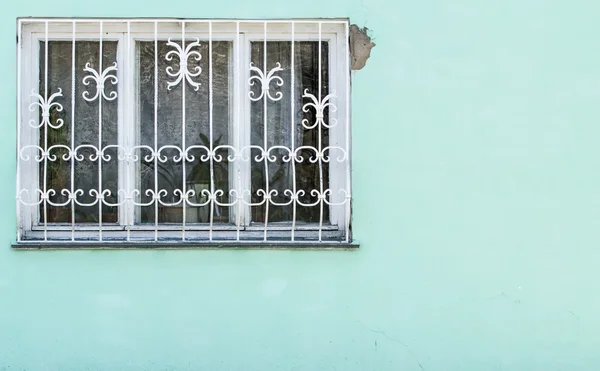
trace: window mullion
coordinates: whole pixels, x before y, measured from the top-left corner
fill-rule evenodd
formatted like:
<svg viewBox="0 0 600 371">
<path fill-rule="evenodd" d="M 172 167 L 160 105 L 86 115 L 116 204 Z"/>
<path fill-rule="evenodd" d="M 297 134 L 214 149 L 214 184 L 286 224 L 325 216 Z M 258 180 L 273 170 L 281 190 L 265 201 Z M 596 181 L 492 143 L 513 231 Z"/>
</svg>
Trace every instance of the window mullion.
<svg viewBox="0 0 600 371">
<path fill-rule="evenodd" d="M 135 98 L 133 86 L 135 77 L 134 68 L 134 41 L 130 31 L 130 22 L 127 22 L 127 32 L 122 34 L 119 40 L 117 59 L 117 63 L 122 67 L 119 71 L 119 96 L 118 141 L 119 147 L 122 151 L 119 161 L 119 187 L 120 191 L 119 224 L 126 227 L 127 231 L 127 239 L 129 242 L 131 235 L 131 229 L 135 221 L 135 214 L 134 195 L 133 191 L 136 187 L 137 179 L 137 167 L 135 161 L 133 160 L 135 156 L 134 149 L 136 137 L 135 132 L 136 128 L 135 119 Z"/>
<path fill-rule="evenodd" d="M 131 72 L 129 62 L 131 40 L 128 33 L 119 37 L 117 51 L 117 65 L 122 67 L 117 70 L 118 80 L 123 83 L 117 85 L 118 95 L 118 125 L 117 129 L 118 137 L 118 152 L 117 156 L 118 164 L 118 197 L 120 205 L 118 209 L 119 220 L 119 225 L 127 227 L 127 240 L 130 241 L 130 227 L 133 219 L 131 214 L 133 210 L 130 200 L 127 198 L 131 195 L 132 173 L 132 165 L 127 155 L 132 146 L 131 139 L 131 129 L 132 125 L 125 124 L 131 121 L 131 111 L 133 106 L 130 101 L 130 78 Z"/>
<path fill-rule="evenodd" d="M 230 99 L 233 103 L 230 107 L 229 137 L 233 148 L 232 154 L 234 159 L 230 164 L 228 171 L 229 187 L 230 190 L 235 190 L 235 200 L 229 199 L 233 206 L 230 207 L 230 220 L 236 227 L 236 240 L 240 240 L 240 231 L 242 227 L 243 219 L 241 214 L 243 205 L 240 196 L 243 195 L 242 190 L 240 166 L 241 160 L 239 151 L 240 147 L 240 132 L 239 128 L 241 108 L 239 84 L 240 78 L 239 74 L 240 70 L 240 55 L 239 51 L 240 37 L 239 22 L 236 22 L 236 28 L 235 37 L 232 42 L 232 47 L 230 50 L 231 59 L 233 62 L 229 67 L 229 76 L 234 76 L 229 85 Z"/>
<path fill-rule="evenodd" d="M 241 194 L 242 200 L 242 224 L 245 228 L 251 224 L 251 168 L 252 154 L 250 149 L 251 141 L 251 127 L 250 100 L 247 98 L 250 90 L 247 82 L 249 77 L 250 53 L 250 42 L 242 32 L 237 50 L 240 55 L 239 59 L 241 63 L 238 73 L 239 77 L 236 86 L 238 90 L 238 103 L 240 106 L 240 111 L 237 125 L 240 131 L 239 135 L 240 141 L 238 149 L 239 149 L 241 157 L 239 157 Z"/>
<path fill-rule="evenodd" d="M 244 191 L 248 189 L 248 185 L 250 175 L 247 162 L 243 160 L 244 155 L 243 150 L 249 143 L 246 137 L 246 128 L 244 96 L 245 92 L 244 85 L 245 78 L 243 66 L 246 62 L 244 50 L 244 35 L 240 30 L 240 25 L 238 21 L 236 24 L 236 33 L 232 48 L 233 58 L 233 63 L 232 67 L 233 73 L 232 99 L 233 105 L 232 120 L 230 126 L 230 134 L 231 142 L 234 148 L 234 160 L 230 169 L 230 189 L 235 189 L 235 196 L 236 198 L 232 213 L 234 217 L 232 221 L 236 226 L 236 239 L 240 240 L 240 231 L 244 229 L 247 224 L 248 218 L 248 206 L 244 201 L 246 197 Z"/>
</svg>

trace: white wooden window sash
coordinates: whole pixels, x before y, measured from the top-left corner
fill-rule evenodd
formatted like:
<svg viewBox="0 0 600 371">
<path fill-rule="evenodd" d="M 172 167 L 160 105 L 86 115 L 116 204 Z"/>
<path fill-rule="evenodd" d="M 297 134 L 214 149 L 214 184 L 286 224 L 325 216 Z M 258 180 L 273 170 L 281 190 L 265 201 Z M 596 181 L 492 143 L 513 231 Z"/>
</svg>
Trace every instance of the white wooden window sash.
<svg viewBox="0 0 600 371">
<path fill-rule="evenodd" d="M 155 242 L 163 240 L 237 242 L 241 241 L 310 243 L 328 241 L 351 242 L 350 223 L 351 198 L 350 183 L 350 87 L 348 42 L 349 32 L 347 20 L 187 20 L 151 19 L 20 19 L 18 23 L 18 112 L 17 195 L 18 241 L 28 241 Z M 210 189 L 207 194 L 211 220 L 207 223 L 186 223 L 186 208 L 195 205 L 188 198 L 195 193 L 186 189 L 186 166 L 182 166 L 183 178 L 181 193 L 183 211 L 181 224 L 159 223 L 158 210 L 162 202 L 157 179 L 157 163 L 162 158 L 158 146 L 157 112 L 158 102 L 158 45 L 171 39 L 175 45 L 170 84 L 175 90 L 187 84 L 194 86 L 195 70 L 190 71 L 187 64 L 176 65 L 179 60 L 195 57 L 190 47 L 196 39 L 208 43 L 209 53 L 200 57 L 209 59 L 209 148 L 204 148 L 210 167 Z M 118 101 L 118 135 L 117 158 L 107 159 L 102 143 L 102 114 L 98 114 L 98 131 L 97 146 L 91 145 L 98 163 L 98 187 L 95 191 L 98 223 L 75 223 L 75 209 L 80 193 L 74 185 L 74 165 L 80 155 L 74 137 L 78 119 L 75 115 L 75 103 L 82 93 L 85 100 L 98 102 L 100 113 L 103 102 Z M 293 110 L 298 104 L 294 89 L 294 48 L 297 41 L 318 41 L 318 91 L 305 93 L 301 109 L 316 110 L 316 122 L 305 125 L 317 129 L 319 140 L 312 159 L 319 166 L 321 177 L 318 190 L 296 190 L 297 143 L 293 137 L 298 123 Z M 229 155 L 229 202 L 219 205 L 216 193 L 213 167 L 220 157 L 213 147 L 213 44 L 216 40 L 231 42 L 229 143 L 219 147 L 229 150 L 222 157 Z M 150 158 L 154 163 L 154 190 L 140 190 L 140 152 L 136 70 L 136 41 L 153 42 L 155 54 L 154 73 L 154 142 Z M 61 125 L 70 125 L 70 144 L 64 145 L 70 164 L 70 189 L 52 190 L 46 183 L 46 171 L 49 161 L 60 161 L 46 143 L 39 143 L 40 131 L 55 130 L 48 118 L 50 107 L 71 99 L 71 117 Z M 264 141 L 255 160 L 264 163 L 266 184 L 262 192 L 266 213 L 265 222 L 251 223 L 251 208 L 257 206 L 250 201 L 252 148 L 250 133 L 252 101 L 263 101 Z M 293 207 L 293 219 L 287 223 L 269 223 L 269 206 L 277 206 L 269 188 L 268 163 L 275 154 L 272 149 L 286 151 L 294 178 L 287 202 Z M 267 145 L 268 101 L 278 100 L 271 88 L 280 82 L 291 85 L 289 100 L 291 105 L 291 146 Z M 48 91 L 48 44 L 59 40 L 72 42 L 72 76 L 71 97 L 65 97 L 57 91 Z M 84 40 L 100 42 L 99 66 L 91 66 L 84 78 L 91 82 L 87 92 L 76 91 L 75 68 L 76 42 Z M 102 165 L 110 160 L 118 162 L 118 223 L 103 223 L 102 208 L 108 206 L 102 186 Z M 267 70 L 268 42 L 285 41 L 291 43 L 291 81 L 282 81 L 275 68 Z M 319 223 L 297 224 L 296 208 L 300 206 L 298 192 L 310 192 L 318 196 L 318 202 L 310 206 L 320 208 Z M 71 208 L 71 223 L 50 223 L 46 214 L 52 195 L 60 192 L 69 197 L 63 207 Z M 138 224 L 141 202 L 135 196 L 143 191 L 151 191 L 154 210 L 154 225 Z M 102 42 L 117 42 L 117 60 L 115 65 L 102 66 Z M 186 89 L 182 89 L 182 144 L 178 151 L 182 162 L 190 159 L 185 141 Z M 251 43 L 264 43 L 262 70 L 251 65 Z M 225 225 L 212 222 L 216 205 L 230 209 L 230 223 Z M 37 95 L 40 70 L 40 42 L 45 44 L 43 94 Z M 262 84 L 260 100 L 251 96 L 251 81 Z M 326 149 L 321 143 L 322 127 L 329 127 L 329 142 Z M 322 43 L 328 43 L 328 66 L 322 66 Z M 323 167 L 329 169 L 329 188 L 324 188 Z M 329 82 L 321 82 L 321 70 L 328 67 Z M 323 83 L 328 83 L 330 94 L 324 97 L 321 90 Z M 329 112 L 328 123 L 322 118 L 325 109 Z M 324 208 L 329 209 L 329 220 L 324 220 Z"/>
</svg>

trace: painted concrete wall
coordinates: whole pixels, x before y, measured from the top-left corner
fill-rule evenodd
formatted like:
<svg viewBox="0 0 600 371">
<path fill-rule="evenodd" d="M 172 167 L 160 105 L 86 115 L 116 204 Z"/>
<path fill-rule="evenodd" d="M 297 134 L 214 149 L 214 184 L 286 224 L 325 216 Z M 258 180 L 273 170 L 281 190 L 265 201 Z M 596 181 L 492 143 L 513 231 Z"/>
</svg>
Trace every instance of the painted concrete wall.
<svg viewBox="0 0 600 371">
<path fill-rule="evenodd" d="M 86 370 L 335 370 L 354 371 L 377 370 L 487 370 L 600 370 L 600 91 L 599 3 L 595 1 L 510 0 L 499 2 L 473 0 L 437 1 L 361 0 L 245 1 L 143 1 L 5 0 L 0 10 L 0 115 L 2 124 L 0 174 L 0 242 L 0 370 L 55 371 Z M 350 17 L 353 22 L 372 29 L 377 45 L 366 67 L 353 80 L 355 234 L 362 244 L 360 251 L 12 251 L 9 245 L 14 238 L 15 108 L 15 17 L 30 16 L 176 16 L 199 17 Z"/>
</svg>

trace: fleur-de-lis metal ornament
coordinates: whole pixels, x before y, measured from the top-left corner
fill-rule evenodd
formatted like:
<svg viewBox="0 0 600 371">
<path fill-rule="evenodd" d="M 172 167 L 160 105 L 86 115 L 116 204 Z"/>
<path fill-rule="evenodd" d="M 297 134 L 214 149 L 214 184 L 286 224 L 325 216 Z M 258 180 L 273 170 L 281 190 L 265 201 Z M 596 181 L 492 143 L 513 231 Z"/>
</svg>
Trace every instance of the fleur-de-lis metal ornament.
<svg viewBox="0 0 600 371">
<path fill-rule="evenodd" d="M 95 101 L 97 99 L 101 96 L 106 100 L 111 101 L 117 99 L 117 91 L 112 91 L 108 96 L 105 91 L 105 84 L 109 82 L 115 85 L 119 82 L 117 76 L 109 73 L 117 70 L 117 64 L 115 61 L 112 66 L 107 67 L 101 74 L 90 66 L 92 65 L 88 62 L 83 70 L 91 74 L 84 77 L 82 81 L 84 85 L 88 86 L 93 81 L 96 85 L 96 91 L 94 95 L 90 97 L 91 94 L 87 91 L 84 91 L 82 95 L 85 100 L 89 102 Z"/>
<path fill-rule="evenodd" d="M 335 97 L 335 93 L 329 94 L 324 97 L 320 100 L 314 95 L 309 93 L 306 88 L 303 95 L 304 98 L 310 98 L 311 102 L 305 103 L 302 108 L 303 112 L 308 112 L 310 107 L 314 108 L 316 112 L 316 118 L 315 122 L 311 125 L 307 119 L 303 119 L 302 122 L 303 126 L 308 129 L 312 129 L 318 126 L 323 126 L 327 128 L 333 127 L 337 124 L 337 120 L 334 118 L 331 119 L 329 124 L 324 122 L 324 112 L 327 107 L 329 107 L 329 110 L 333 112 L 337 111 L 336 105 L 331 102 L 331 98 Z"/>
<path fill-rule="evenodd" d="M 262 87 L 260 95 L 257 98 L 252 90 L 249 93 L 249 98 L 253 101 L 257 101 L 263 98 L 266 94 L 267 98 L 273 101 L 279 101 L 283 96 L 283 92 L 277 92 L 275 96 L 271 95 L 270 90 L 270 85 L 272 81 L 275 81 L 278 86 L 283 86 L 284 82 L 280 76 L 275 76 L 275 72 L 276 73 L 283 70 L 279 61 L 274 68 L 269 71 L 266 75 L 263 71 L 258 68 L 257 69 L 251 61 L 250 66 L 250 71 L 256 73 L 256 75 L 251 76 L 248 81 L 250 86 L 253 86 L 255 84 L 255 80 L 259 82 Z"/>
<path fill-rule="evenodd" d="M 54 129 L 60 128 L 64 123 L 63 119 L 57 119 L 55 124 L 50 123 L 50 112 L 52 107 L 56 107 L 56 111 L 63 111 L 63 106 L 59 103 L 54 101 L 57 97 L 62 97 L 62 90 L 59 88 L 57 93 L 53 94 L 48 98 L 43 97 L 34 90 L 32 90 L 31 97 L 36 97 L 38 101 L 34 102 L 29 105 L 29 109 L 32 113 L 37 105 L 41 110 L 41 114 L 42 118 L 39 124 L 36 124 L 36 120 L 30 120 L 30 126 L 35 128 L 39 128 L 46 125 Z"/>
<path fill-rule="evenodd" d="M 202 70 L 200 66 L 195 66 L 191 72 L 188 68 L 188 60 L 192 57 L 197 61 L 201 61 L 201 55 L 199 51 L 191 49 L 201 46 L 199 39 L 187 45 L 184 51 L 182 46 L 174 42 L 169 37 L 167 44 L 175 49 L 168 52 L 165 57 L 167 61 L 172 61 L 175 55 L 179 60 L 179 69 L 176 73 L 171 65 L 166 68 L 166 72 L 169 76 L 177 78 L 171 82 L 167 82 L 168 87 L 166 88 L 169 90 L 176 86 L 185 79 L 197 92 L 201 84 L 192 80 L 200 75 Z"/>
</svg>

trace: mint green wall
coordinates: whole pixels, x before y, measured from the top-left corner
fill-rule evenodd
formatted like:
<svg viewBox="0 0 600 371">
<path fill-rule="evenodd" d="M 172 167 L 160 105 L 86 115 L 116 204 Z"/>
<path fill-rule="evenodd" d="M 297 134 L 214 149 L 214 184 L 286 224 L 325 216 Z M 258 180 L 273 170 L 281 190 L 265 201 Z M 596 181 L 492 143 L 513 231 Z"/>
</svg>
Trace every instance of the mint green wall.
<svg viewBox="0 0 600 371">
<path fill-rule="evenodd" d="M 0 13 L 0 70 L 0 115 L 2 122 L 0 176 L 0 321 L 0 370 L 55 371 L 106 370 L 241 370 L 448 371 L 509 370 L 513 371 L 596 370 L 600 368 L 600 51 L 599 33 L 600 5 L 597 1 L 506 0 L 496 1 L 305 0 L 294 2 L 264 0 L 190 1 L 137 1 L 105 0 L 89 3 L 79 0 L 6 0 Z M 357 72 L 353 80 L 354 190 L 354 234 L 362 244 L 359 251 L 12 251 L 9 243 L 14 239 L 15 105 L 15 17 L 30 16 L 174 16 L 197 17 L 349 17 L 354 23 L 371 28 L 377 45 L 365 69 Z"/>
</svg>

